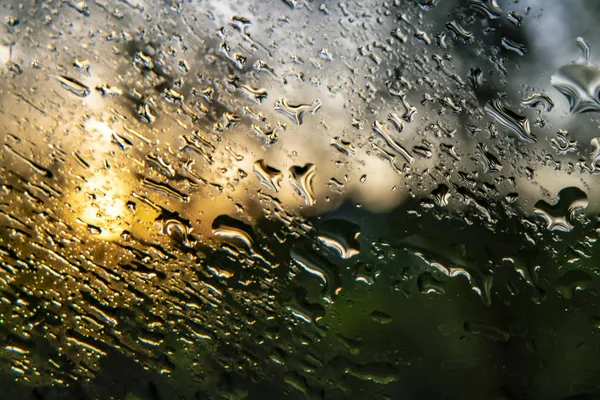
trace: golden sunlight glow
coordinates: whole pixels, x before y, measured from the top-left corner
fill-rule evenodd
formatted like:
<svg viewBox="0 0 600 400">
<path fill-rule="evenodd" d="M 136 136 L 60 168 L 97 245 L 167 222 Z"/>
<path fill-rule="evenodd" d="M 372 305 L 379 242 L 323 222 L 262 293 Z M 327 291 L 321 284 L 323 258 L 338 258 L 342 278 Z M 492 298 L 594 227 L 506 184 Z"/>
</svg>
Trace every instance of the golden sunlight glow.
<svg viewBox="0 0 600 400">
<path fill-rule="evenodd" d="M 77 222 L 84 224 L 90 233 L 99 239 L 108 240 L 117 240 L 123 231 L 129 229 L 132 219 L 132 212 L 127 209 L 126 200 L 128 193 L 126 184 L 112 172 L 104 174 L 99 174 L 88 179 L 76 192 L 72 194 L 70 202 Z"/>
</svg>

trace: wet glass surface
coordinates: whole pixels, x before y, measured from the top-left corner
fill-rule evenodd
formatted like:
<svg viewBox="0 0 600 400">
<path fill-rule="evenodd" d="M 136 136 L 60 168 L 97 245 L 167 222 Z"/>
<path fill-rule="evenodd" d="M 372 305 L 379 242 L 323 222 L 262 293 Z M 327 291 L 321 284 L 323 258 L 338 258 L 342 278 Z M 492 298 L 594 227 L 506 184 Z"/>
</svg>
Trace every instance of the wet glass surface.
<svg viewBox="0 0 600 400">
<path fill-rule="evenodd" d="M 600 113 L 600 4 L 595 1 L 469 0 L 312 1 L 308 0 L 229 1 L 138 0 L 2 0 L 0 12 L 0 399 L 489 399 L 600 399 L 599 229 Z"/>
</svg>

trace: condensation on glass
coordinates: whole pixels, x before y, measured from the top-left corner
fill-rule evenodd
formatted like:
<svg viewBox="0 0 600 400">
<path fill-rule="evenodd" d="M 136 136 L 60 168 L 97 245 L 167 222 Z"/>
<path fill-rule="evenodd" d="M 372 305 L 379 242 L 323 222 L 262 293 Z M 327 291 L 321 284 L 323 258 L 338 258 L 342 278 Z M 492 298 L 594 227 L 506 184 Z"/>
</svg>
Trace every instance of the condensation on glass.
<svg viewBox="0 0 600 400">
<path fill-rule="evenodd" d="M 600 33 L 597 28 L 598 3 L 521 0 L 246 1 L 220 0 L 3 0 L 0 4 L 0 389 L 6 399 L 488 399 L 495 400 L 600 398 L 600 326 L 598 261 L 600 141 Z"/>
</svg>

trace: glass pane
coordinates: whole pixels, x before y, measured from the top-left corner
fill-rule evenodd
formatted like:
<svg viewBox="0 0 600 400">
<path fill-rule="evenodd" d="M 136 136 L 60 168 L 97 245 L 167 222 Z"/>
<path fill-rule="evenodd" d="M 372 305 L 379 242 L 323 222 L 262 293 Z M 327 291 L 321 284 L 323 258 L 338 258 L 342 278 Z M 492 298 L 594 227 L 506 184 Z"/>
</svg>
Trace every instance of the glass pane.
<svg viewBox="0 0 600 400">
<path fill-rule="evenodd" d="M 274 0 L 252 1 L 214 0 L 2 0 L 0 6 L 0 393 L 7 399 L 492 399 L 600 399 L 598 265 L 600 138 L 600 34 L 596 26 L 600 5 L 597 1 L 471 0 Z"/>
</svg>

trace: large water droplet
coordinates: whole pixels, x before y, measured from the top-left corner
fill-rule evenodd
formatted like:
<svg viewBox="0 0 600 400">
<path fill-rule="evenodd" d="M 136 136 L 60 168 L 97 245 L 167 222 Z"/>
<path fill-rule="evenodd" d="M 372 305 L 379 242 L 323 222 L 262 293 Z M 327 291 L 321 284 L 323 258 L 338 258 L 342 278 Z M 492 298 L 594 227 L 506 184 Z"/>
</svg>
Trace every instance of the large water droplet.
<svg viewBox="0 0 600 400">
<path fill-rule="evenodd" d="M 326 221 L 319 226 L 318 233 L 318 239 L 325 245 L 337 253 L 341 258 L 348 259 L 360 253 L 360 246 L 357 240 L 360 234 L 360 227 L 357 225 L 345 220 L 337 219 L 332 219 Z"/>
<path fill-rule="evenodd" d="M 529 121 L 527 117 L 518 114 L 509 109 L 498 99 L 492 99 L 485 107 L 485 111 L 495 119 L 500 125 L 516 134 L 519 139 L 531 143 L 538 141 L 531 132 Z"/>
<path fill-rule="evenodd" d="M 551 84 L 568 99 L 570 112 L 575 114 L 600 111 L 600 66 L 594 64 L 589 61 L 589 47 L 583 39 L 579 38 L 576 42 L 582 50 L 583 54 L 581 59 L 571 63 L 561 66 L 551 78 Z"/>
<path fill-rule="evenodd" d="M 552 205 L 543 200 L 538 201 L 535 205 L 535 213 L 540 216 L 546 221 L 547 229 L 557 231 L 569 232 L 573 229 L 572 220 L 574 215 L 578 210 L 585 209 L 588 204 L 588 198 L 585 192 L 576 187 L 568 187 L 561 190 L 558 194 L 556 204 Z"/>
</svg>

